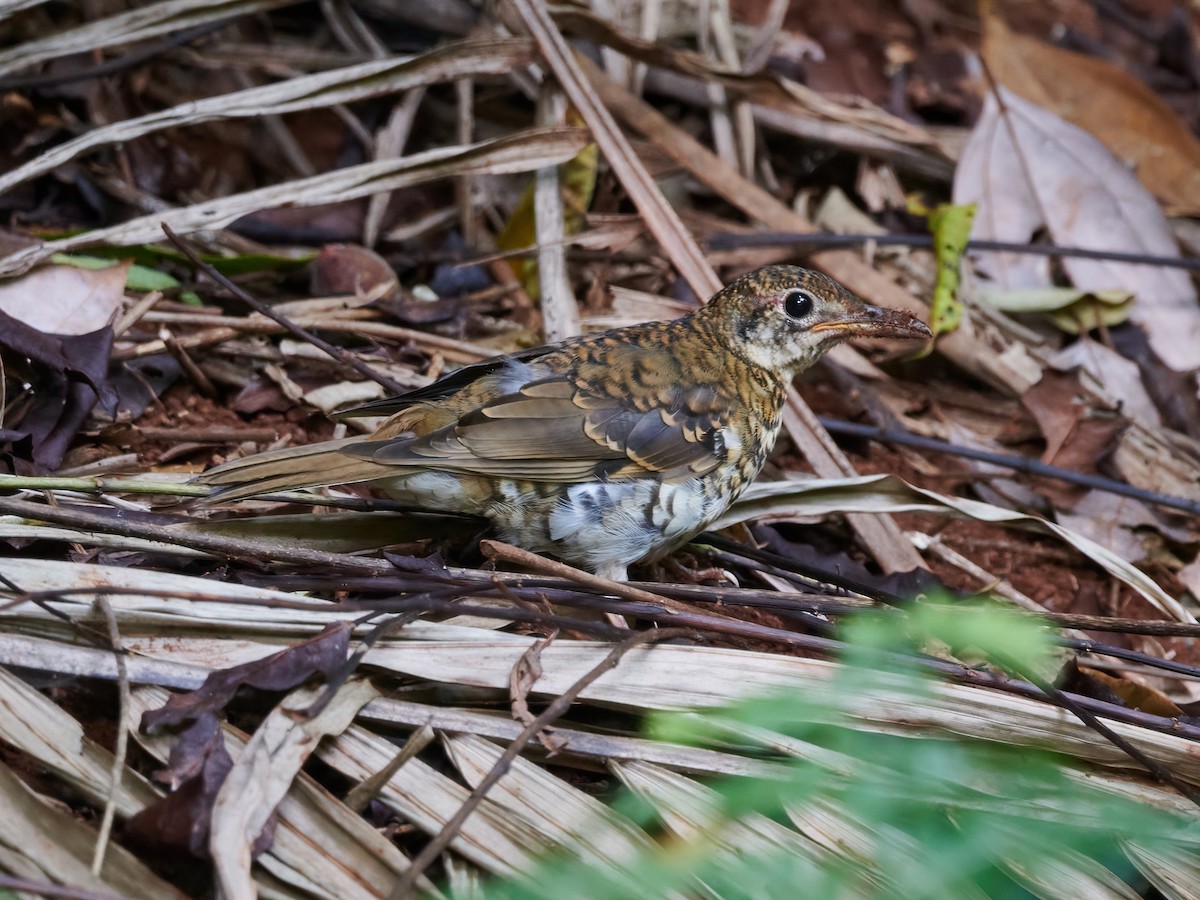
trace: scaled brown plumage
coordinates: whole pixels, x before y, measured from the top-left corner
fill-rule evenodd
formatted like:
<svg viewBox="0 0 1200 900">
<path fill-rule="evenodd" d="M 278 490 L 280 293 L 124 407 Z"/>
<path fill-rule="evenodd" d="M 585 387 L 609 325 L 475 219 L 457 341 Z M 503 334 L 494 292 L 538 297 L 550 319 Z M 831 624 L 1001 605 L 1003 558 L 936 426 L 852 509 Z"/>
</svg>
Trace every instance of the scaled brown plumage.
<svg viewBox="0 0 1200 900">
<path fill-rule="evenodd" d="M 787 384 L 837 343 L 855 337 L 929 338 L 926 326 L 908 314 L 867 305 L 823 274 L 791 266 L 766 266 L 736 280 L 695 313 L 670 322 L 652 322 L 570 340 L 467 366 L 424 388 L 361 408 L 358 412 L 391 416 L 373 435 L 265 453 L 224 464 L 202 475 L 200 481 L 221 488 L 219 499 L 238 499 L 272 491 L 355 482 L 372 482 L 402 501 L 430 509 L 473 514 L 490 519 L 503 539 L 622 580 L 630 563 L 658 557 L 689 539 L 717 518 L 759 472 L 778 434 Z"/>
</svg>

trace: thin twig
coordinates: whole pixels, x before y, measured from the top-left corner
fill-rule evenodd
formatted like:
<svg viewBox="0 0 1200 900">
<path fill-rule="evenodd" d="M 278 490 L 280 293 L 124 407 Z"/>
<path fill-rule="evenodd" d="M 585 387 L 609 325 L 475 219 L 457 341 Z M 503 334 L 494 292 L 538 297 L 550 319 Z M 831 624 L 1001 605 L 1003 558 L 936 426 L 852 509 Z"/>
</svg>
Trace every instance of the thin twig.
<svg viewBox="0 0 1200 900">
<path fill-rule="evenodd" d="M 1200 678 L 1200 667 L 1157 657 L 1144 653 L 1086 639 L 1070 638 L 1061 638 L 1057 642 L 1062 646 L 1084 653 L 1100 656 L 1110 657 L 1128 662 L 1137 663 L 1145 667 L 1191 678 Z"/>
<path fill-rule="evenodd" d="M 509 770 L 516 757 L 537 734 L 566 712 L 584 690 L 606 673 L 614 668 L 629 651 L 643 644 L 682 637 L 694 636 L 696 632 L 686 628 L 669 628 L 637 633 L 616 645 L 601 662 L 591 669 L 548 705 L 546 709 L 526 726 L 507 748 L 459 809 L 444 825 L 441 830 L 414 859 L 409 869 L 401 875 L 389 896 L 391 900 L 400 900 L 411 896 L 418 879 L 457 836 L 468 817 L 484 800 L 488 792 Z"/>
<path fill-rule="evenodd" d="M 1142 766 L 1162 783 L 1174 788 L 1195 805 L 1200 807 L 1200 791 L 1188 784 L 1102 721 L 1076 697 L 1065 692 L 1033 673 L 1023 672 L 1021 667 L 1010 660 L 1005 663 L 1038 687 L 1056 704 L 1072 713 L 1082 722 Z"/>
<path fill-rule="evenodd" d="M 1048 464 L 1036 459 L 1016 454 L 1007 454 L 981 450 L 915 434 L 904 429 L 879 427 L 822 417 L 820 422 L 831 433 L 848 435 L 952 455 L 1013 469 L 1028 474 L 1046 477 L 1175 509 L 1194 515 L 1200 515 L 1200 501 L 1143 489 L 1104 476 L 1081 473 Z"/>
<path fill-rule="evenodd" d="M 932 235 L 906 234 L 851 234 L 790 231 L 762 231 L 749 233 L 719 232 L 710 236 L 705 245 L 711 251 L 722 251 L 771 247 L 810 246 L 824 248 L 861 245 L 871 243 L 882 246 L 901 246 L 925 249 L 934 247 Z M 1200 258 L 1167 257 L 1149 254 L 1057 246 L 1049 244 L 1025 244 L 1004 241 L 971 239 L 967 244 L 966 251 L 999 251 L 1041 256 L 1070 257 L 1111 261 L 1168 268 L 1200 269 Z"/>
<path fill-rule="evenodd" d="M 203 259 L 164 222 L 162 228 L 168 238 L 196 267 L 257 312 L 275 322 L 300 339 L 327 353 L 330 357 L 380 385 L 393 394 L 401 395 L 407 392 L 408 388 L 376 370 L 343 348 L 337 347 L 298 325 L 236 284 Z"/>
<path fill-rule="evenodd" d="M 384 560 L 318 551 L 266 541 L 239 539 L 193 532 L 184 533 L 170 527 L 178 524 L 176 519 L 143 514 L 138 522 L 72 507 L 53 507 L 7 497 L 0 497 L 0 512 L 27 519 L 112 534 L 146 539 L 173 544 L 218 555 L 261 563 L 274 560 L 304 565 L 333 567 L 341 570 L 392 573 L 394 568 Z"/>
<path fill-rule="evenodd" d="M 128 670 L 115 614 L 105 594 L 97 594 L 96 604 L 106 620 L 117 671 L 118 702 L 117 731 L 109 789 L 92 859 L 91 872 L 93 876 L 100 877 L 102 871 L 116 811 L 117 795 L 121 789 L 128 746 L 128 722 L 131 696 Z"/>
<path fill-rule="evenodd" d="M 631 601 L 654 604 L 672 613 L 696 613 L 696 608 L 651 592 L 589 573 L 571 566 L 496 540 L 484 540 L 480 542 L 480 550 L 490 559 L 506 561 L 532 570 L 541 574 L 564 578 L 598 591 L 615 595 Z"/>
</svg>

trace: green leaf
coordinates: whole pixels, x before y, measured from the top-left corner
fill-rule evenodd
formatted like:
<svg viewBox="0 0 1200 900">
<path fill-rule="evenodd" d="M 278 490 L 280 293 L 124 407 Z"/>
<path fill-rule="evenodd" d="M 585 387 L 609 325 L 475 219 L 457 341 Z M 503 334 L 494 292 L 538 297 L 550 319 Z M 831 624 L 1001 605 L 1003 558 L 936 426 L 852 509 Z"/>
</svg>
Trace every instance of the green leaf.
<svg viewBox="0 0 1200 900">
<path fill-rule="evenodd" d="M 168 274 L 135 262 L 130 266 L 126 276 L 126 289 L 133 291 L 142 292 L 171 290 L 180 287 L 180 281 Z M 53 254 L 48 261 L 55 264 L 73 266 L 80 269 L 95 270 L 105 269 L 117 264 L 118 259 L 72 254 Z M 121 258 L 125 259 L 130 258 L 130 254 L 124 254 Z"/>
<path fill-rule="evenodd" d="M 1125 791 L 1094 785 L 1086 770 L 1050 753 L 993 740 L 935 737 L 921 728 L 921 701 L 945 687 L 922 666 L 913 648 L 933 642 L 974 647 L 1031 666 L 1040 665 L 1049 646 L 1044 627 L 1025 614 L 974 604 L 929 602 L 901 611 L 858 613 L 843 633 L 848 640 L 843 665 L 831 667 L 827 685 L 806 691 L 783 689 L 722 708 L 653 714 L 649 723 L 657 740 L 706 745 L 716 752 L 770 756 L 772 775 L 723 778 L 703 784 L 680 773 L 635 761 L 618 763 L 616 773 L 636 771 L 636 777 L 624 779 L 641 803 L 637 809 L 623 799 L 617 804 L 645 829 L 658 820 L 666 825 L 666 839 L 627 862 L 624 873 L 640 886 L 639 896 L 950 898 L 1046 896 L 1036 888 L 1049 885 L 1053 896 L 1069 896 L 1080 883 L 1109 885 L 1103 896 L 1133 896 L 1128 884 L 1139 875 L 1119 853 L 1120 841 L 1189 854 L 1195 837 L 1190 815 L 1131 801 Z M 559 857 L 517 879 L 487 885 L 484 898 L 629 896 L 611 870 Z M 860 710 L 869 695 L 911 712 L 912 720 L 889 733 L 865 729 Z"/>
<path fill-rule="evenodd" d="M 1123 290 L 1087 291 L 1069 287 L 1038 288 L 1006 290 L 984 289 L 980 291 L 980 300 L 1004 312 L 1013 313 L 1038 313 L 1046 315 L 1057 327 L 1070 334 L 1077 334 L 1101 326 L 1110 327 L 1123 323 L 1130 315 L 1135 297 L 1133 293 Z"/>
<path fill-rule="evenodd" d="M 935 335 L 954 331 L 961 322 L 963 307 L 957 296 L 960 274 L 961 261 L 968 242 L 977 205 L 972 203 L 962 205 L 942 204 L 929 213 L 928 220 L 934 243 L 937 265 L 937 274 L 933 300 L 931 307 L 930 326 Z"/>
</svg>

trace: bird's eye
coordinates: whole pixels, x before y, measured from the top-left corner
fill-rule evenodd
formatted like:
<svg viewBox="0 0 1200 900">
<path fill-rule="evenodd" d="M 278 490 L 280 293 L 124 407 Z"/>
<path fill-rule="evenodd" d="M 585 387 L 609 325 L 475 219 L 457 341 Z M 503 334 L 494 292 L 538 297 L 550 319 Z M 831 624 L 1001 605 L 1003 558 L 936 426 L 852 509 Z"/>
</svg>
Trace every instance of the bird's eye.
<svg viewBox="0 0 1200 900">
<path fill-rule="evenodd" d="M 814 298 L 810 293 L 804 290 L 796 289 L 788 292 L 784 301 L 784 309 L 788 316 L 795 319 L 802 319 L 811 313 L 814 307 Z"/>
</svg>

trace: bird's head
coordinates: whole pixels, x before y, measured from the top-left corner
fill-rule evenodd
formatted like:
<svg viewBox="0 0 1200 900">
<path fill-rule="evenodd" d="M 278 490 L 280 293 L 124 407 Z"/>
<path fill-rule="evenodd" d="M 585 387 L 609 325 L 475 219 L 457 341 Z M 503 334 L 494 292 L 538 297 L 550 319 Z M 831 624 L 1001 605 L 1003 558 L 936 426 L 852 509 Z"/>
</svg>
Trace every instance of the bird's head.
<svg viewBox="0 0 1200 900">
<path fill-rule="evenodd" d="M 742 276 L 715 295 L 699 314 L 712 320 L 730 340 L 730 349 L 750 362 L 767 369 L 790 375 L 807 369 L 836 344 L 858 337 L 927 339 L 932 336 L 928 327 L 910 313 L 868 305 L 834 280 L 821 273 L 794 266 L 776 265 L 760 268 Z"/>
</svg>

